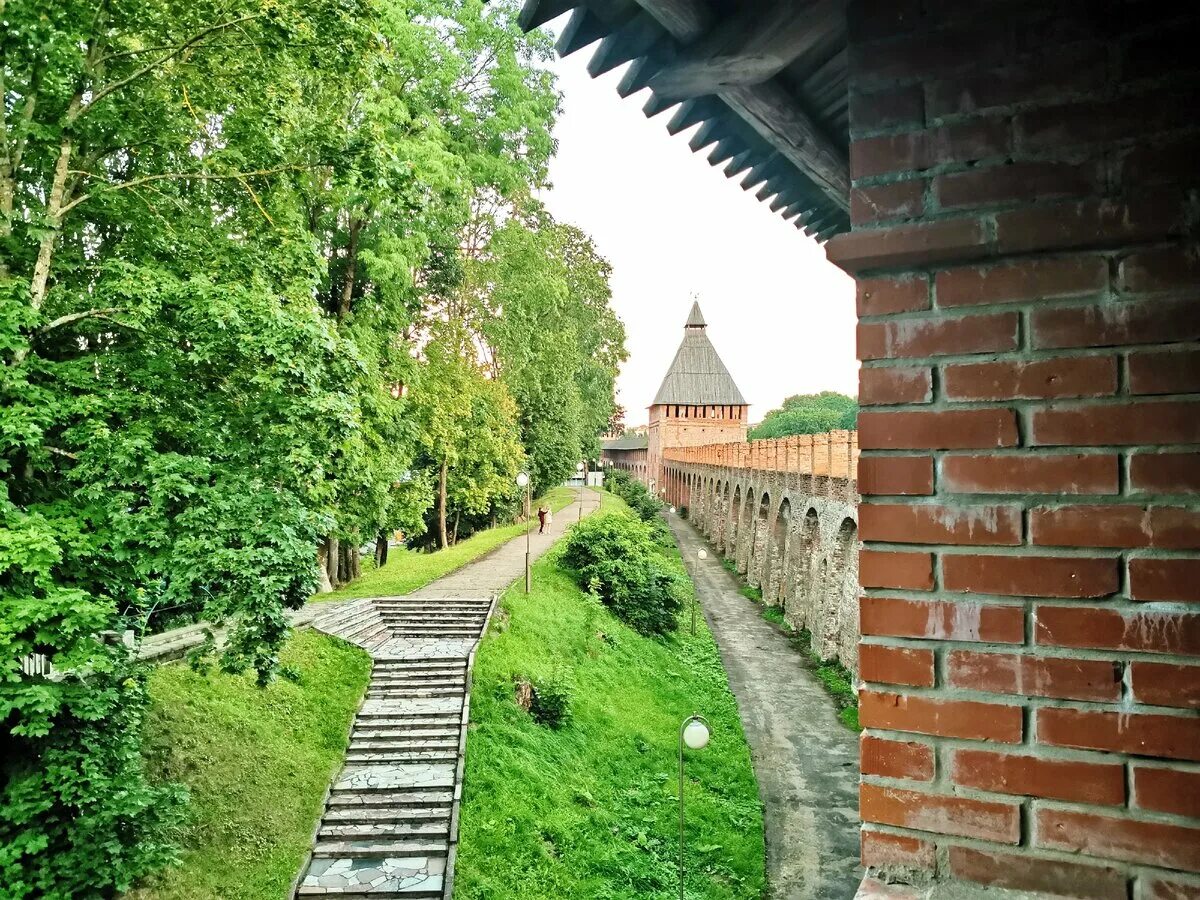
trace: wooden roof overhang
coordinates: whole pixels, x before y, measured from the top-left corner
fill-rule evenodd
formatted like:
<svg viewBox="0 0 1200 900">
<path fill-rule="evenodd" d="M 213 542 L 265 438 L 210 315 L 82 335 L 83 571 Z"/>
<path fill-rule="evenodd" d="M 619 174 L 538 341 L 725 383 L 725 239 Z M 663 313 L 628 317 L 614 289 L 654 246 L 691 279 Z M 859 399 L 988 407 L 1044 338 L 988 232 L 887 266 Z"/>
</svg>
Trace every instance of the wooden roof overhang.
<svg viewBox="0 0 1200 900">
<path fill-rule="evenodd" d="M 741 185 L 819 242 L 849 229 L 848 105 L 845 0 L 526 0 L 519 21 L 526 32 L 570 11 L 572 15 L 557 42 L 558 53 L 565 56 L 598 42 L 587 69 L 594 78 L 625 63 L 632 63 L 617 88 L 623 98 L 647 88 L 651 91 L 642 109 L 649 117 L 674 108 L 666 128 L 672 135 L 699 124 L 689 143 L 693 151 L 708 149 L 709 164 L 723 167 L 727 177 L 741 177 Z"/>
</svg>

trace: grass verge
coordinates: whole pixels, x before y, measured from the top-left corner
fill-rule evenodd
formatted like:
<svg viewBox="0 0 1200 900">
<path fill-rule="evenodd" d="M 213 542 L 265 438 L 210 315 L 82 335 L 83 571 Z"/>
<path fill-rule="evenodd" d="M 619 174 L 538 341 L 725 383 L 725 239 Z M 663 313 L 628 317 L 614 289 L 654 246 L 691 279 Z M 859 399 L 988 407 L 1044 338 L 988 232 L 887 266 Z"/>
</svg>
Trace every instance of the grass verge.
<svg viewBox="0 0 1200 900">
<path fill-rule="evenodd" d="M 732 560 L 721 558 L 722 566 L 737 578 L 740 584 L 739 593 L 759 606 L 762 617 L 778 627 L 788 638 L 792 646 L 805 657 L 814 673 L 837 705 L 839 720 L 848 728 L 856 732 L 861 730 L 858 714 L 858 701 L 852 673 L 837 660 L 823 660 L 812 648 L 812 635 L 807 629 L 794 629 L 786 619 L 783 608 L 776 605 L 766 605 L 763 601 L 761 589 L 747 584 Z"/>
<path fill-rule="evenodd" d="M 284 900 L 310 843 L 328 784 L 343 759 L 349 726 L 369 677 L 370 662 L 365 652 L 333 638 L 308 630 L 295 632 L 285 647 L 280 661 L 296 673 L 296 680 L 278 679 L 264 690 L 257 687 L 252 677 L 196 673 L 183 663 L 159 666 L 150 677 L 151 712 L 147 726 L 147 762 L 156 779 L 183 782 L 190 791 L 190 822 L 178 839 L 183 850 L 180 864 L 163 871 L 126 898 L 131 900 Z"/>
<path fill-rule="evenodd" d="M 312 603 L 351 598 L 400 595 L 412 592 L 484 555 L 510 540 L 524 534 L 526 527 L 524 522 L 481 531 L 445 549 L 430 553 L 397 547 L 389 551 L 387 564 L 381 568 L 366 570 L 361 577 L 335 591 L 313 596 Z M 578 489 L 560 487 L 552 490 L 545 496 L 534 501 L 534 508 L 543 503 L 558 511 L 578 500 Z"/>
<path fill-rule="evenodd" d="M 696 637 L 687 633 L 688 609 L 681 618 L 682 629 L 664 641 L 642 637 L 616 620 L 604 607 L 581 592 L 560 564 L 557 547 L 535 565 L 533 593 L 510 589 L 476 660 L 455 895 L 462 900 L 504 897 L 508 900 L 671 898 L 677 893 L 677 741 L 680 722 L 694 711 L 707 716 L 714 736 L 708 748 L 687 756 L 688 897 L 747 899 L 761 896 L 765 883 L 762 813 L 748 749 L 714 640 L 701 619 Z M 570 722 L 557 731 L 539 725 L 514 701 L 514 678 L 546 678 L 571 685 Z M 625 505 L 606 494 L 604 515 Z"/>
</svg>

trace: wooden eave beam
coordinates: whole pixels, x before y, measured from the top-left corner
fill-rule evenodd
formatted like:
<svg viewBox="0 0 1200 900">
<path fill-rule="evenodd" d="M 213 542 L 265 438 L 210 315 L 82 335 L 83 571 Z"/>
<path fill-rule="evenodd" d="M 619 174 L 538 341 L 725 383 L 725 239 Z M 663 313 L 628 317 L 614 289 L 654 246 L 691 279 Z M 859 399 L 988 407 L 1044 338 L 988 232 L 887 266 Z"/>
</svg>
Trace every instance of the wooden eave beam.
<svg viewBox="0 0 1200 900">
<path fill-rule="evenodd" d="M 518 24 L 522 31 L 527 32 L 541 26 L 580 5 L 583 0 L 526 0 L 518 16 Z"/>
</svg>

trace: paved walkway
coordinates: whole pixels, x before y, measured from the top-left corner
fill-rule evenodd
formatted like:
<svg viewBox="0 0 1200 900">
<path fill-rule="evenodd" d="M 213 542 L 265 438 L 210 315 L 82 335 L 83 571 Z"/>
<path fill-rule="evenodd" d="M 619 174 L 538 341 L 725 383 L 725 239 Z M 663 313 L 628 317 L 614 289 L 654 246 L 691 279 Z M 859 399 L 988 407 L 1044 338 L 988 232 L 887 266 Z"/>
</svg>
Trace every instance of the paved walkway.
<svg viewBox="0 0 1200 900">
<path fill-rule="evenodd" d="M 754 605 L 738 592 L 739 583 L 696 529 L 673 514 L 668 519 L 696 588 L 697 596 L 716 639 L 750 747 L 764 807 L 769 895 L 774 900 L 843 900 L 854 896 L 860 880 L 857 798 L 858 757 L 856 736 L 838 721 L 833 703 L 783 633 L 762 618 Z M 702 547 L 711 551 L 707 560 L 699 561 L 695 552 Z"/>
<path fill-rule="evenodd" d="M 296 888 L 295 897 L 335 897 L 351 900 L 391 898 L 449 898 L 452 892 L 458 814 L 469 709 L 470 671 L 474 653 L 499 594 L 524 574 L 526 539 L 520 536 L 485 556 L 411 594 L 400 597 L 367 598 L 329 604 L 314 621 L 314 627 L 366 648 L 375 661 L 366 697 L 356 716 L 344 767 L 332 785 L 311 854 Z M 578 503 L 555 514 L 546 534 L 531 534 L 530 553 L 535 558 L 547 550 L 579 516 Z M 600 495 L 587 490 L 582 514 L 595 510 Z"/>
</svg>

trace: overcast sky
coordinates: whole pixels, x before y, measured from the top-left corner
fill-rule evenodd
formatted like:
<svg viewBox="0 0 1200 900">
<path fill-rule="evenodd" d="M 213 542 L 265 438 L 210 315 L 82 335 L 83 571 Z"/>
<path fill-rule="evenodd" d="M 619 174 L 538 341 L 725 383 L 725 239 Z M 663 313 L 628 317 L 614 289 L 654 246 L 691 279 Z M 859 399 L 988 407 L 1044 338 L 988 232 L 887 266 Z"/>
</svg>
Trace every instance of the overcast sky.
<svg viewBox="0 0 1200 900">
<path fill-rule="evenodd" d="M 790 394 L 834 390 L 856 394 L 854 281 L 826 261 L 822 248 L 725 175 L 688 147 L 691 130 L 672 137 L 664 130 L 671 111 L 647 120 L 641 110 L 648 91 L 623 100 L 615 91 L 625 66 L 595 80 L 585 72 L 593 47 L 554 62 L 565 106 L 555 132 L 560 146 L 550 168 L 552 188 L 541 197 L 553 215 L 592 234 L 602 255 L 612 263 L 613 307 L 626 326 L 630 356 L 618 380 L 618 401 L 627 408 L 627 425 L 644 424 L 648 407 L 680 341 L 693 294 L 700 300 L 710 338 L 751 406 L 751 421 L 756 421 Z"/>
</svg>

